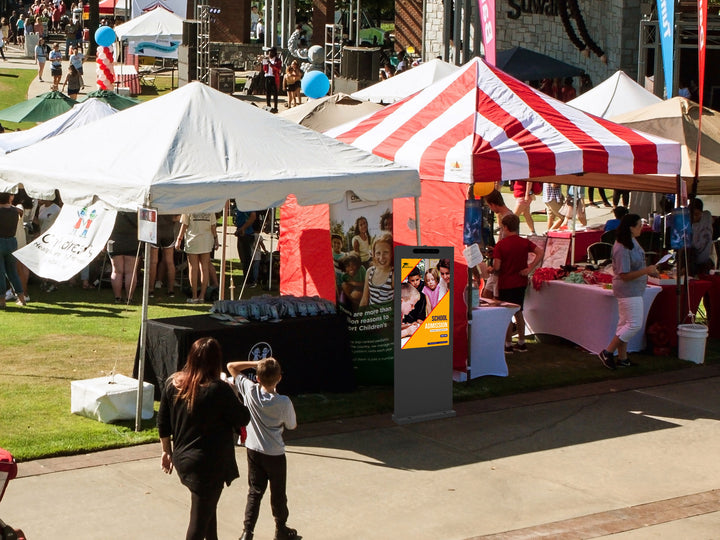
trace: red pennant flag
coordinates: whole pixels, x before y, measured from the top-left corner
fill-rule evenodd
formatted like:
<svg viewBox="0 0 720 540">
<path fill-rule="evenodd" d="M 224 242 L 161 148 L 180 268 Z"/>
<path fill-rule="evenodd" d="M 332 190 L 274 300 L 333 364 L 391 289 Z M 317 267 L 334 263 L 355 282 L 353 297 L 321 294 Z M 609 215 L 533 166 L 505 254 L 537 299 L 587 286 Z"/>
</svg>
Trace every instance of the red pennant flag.
<svg viewBox="0 0 720 540">
<path fill-rule="evenodd" d="M 698 133 L 696 153 L 696 161 L 694 174 L 693 193 L 695 193 L 699 174 L 699 167 L 700 163 L 702 131 L 701 126 L 703 106 L 705 66 L 706 37 L 707 21 L 707 0 L 698 0 L 698 52 L 699 104 Z"/>
</svg>

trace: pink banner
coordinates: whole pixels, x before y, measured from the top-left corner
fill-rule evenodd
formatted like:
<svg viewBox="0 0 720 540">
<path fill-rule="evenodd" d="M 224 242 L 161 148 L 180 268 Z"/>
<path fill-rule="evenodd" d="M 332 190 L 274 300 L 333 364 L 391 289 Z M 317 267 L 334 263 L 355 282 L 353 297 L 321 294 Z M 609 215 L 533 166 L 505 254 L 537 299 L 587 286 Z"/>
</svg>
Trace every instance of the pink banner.
<svg viewBox="0 0 720 540">
<path fill-rule="evenodd" d="M 699 102 L 700 108 L 698 122 L 698 133 L 696 153 L 695 176 L 696 182 L 699 175 L 699 167 L 701 156 L 701 145 L 702 133 L 701 126 L 703 105 L 704 89 L 705 61 L 707 18 L 707 0 L 698 0 L 698 70 Z"/>
<path fill-rule="evenodd" d="M 479 6 L 481 18 L 482 34 L 485 56 L 485 61 L 489 64 L 495 66 L 496 62 L 496 50 L 495 27 L 496 12 L 495 5 L 495 0 L 479 0 Z"/>
</svg>

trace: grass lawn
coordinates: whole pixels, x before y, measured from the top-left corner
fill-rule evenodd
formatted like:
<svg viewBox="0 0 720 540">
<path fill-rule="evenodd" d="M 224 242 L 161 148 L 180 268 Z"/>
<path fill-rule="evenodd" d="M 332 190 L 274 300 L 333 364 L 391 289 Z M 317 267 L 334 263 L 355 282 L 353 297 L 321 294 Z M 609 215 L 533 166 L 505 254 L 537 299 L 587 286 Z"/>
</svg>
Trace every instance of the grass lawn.
<svg viewBox="0 0 720 540">
<path fill-rule="evenodd" d="M 3 344 L 0 355 L 0 446 L 8 449 L 21 461 L 51 456 L 72 454 L 155 441 L 158 435 L 153 420 L 144 422 L 142 432 L 134 433 L 134 421 L 106 424 L 70 413 L 70 381 L 99 377 L 115 372 L 131 376 L 140 324 L 140 307 L 137 303 L 129 306 L 115 304 L 110 289 L 88 290 L 63 284 L 53 293 L 41 292 L 37 283 L 31 283 L 29 306 L 21 308 L 11 303 L 0 314 Z M 608 372 L 594 356 L 567 343 L 552 342 L 530 343 L 528 353 L 508 357 L 510 377 L 482 377 L 469 382 L 454 384 L 454 401 L 471 400 L 534 390 L 679 369 L 693 369 L 694 365 L 671 357 L 656 357 L 638 354 L 632 355 L 637 367 Z M 393 391 L 391 387 L 363 387 L 352 393 L 340 394 L 328 393 L 292 396 L 301 423 L 378 413 L 389 414 L 393 411 Z M 15 70 L 17 77 L 2 76 L 8 71 L 0 70 L 0 108 L 24 100 L 28 85 L 34 74 L 32 70 Z M 182 294 L 172 299 L 159 297 L 150 301 L 149 318 L 188 315 L 207 311 L 208 305 L 187 305 Z M 720 363 L 720 341 L 709 340 L 706 363 Z M 170 76 L 157 78 L 158 94 L 169 92 Z M 142 99 L 154 97 L 147 93 Z M 234 260 L 233 269 L 240 267 Z M 264 293 L 256 288 L 254 294 Z"/>
<path fill-rule="evenodd" d="M 141 433 L 134 432 L 134 421 L 105 424 L 70 413 L 70 384 L 72 380 L 95 378 L 115 372 L 131 376 L 140 324 L 140 305 L 115 305 L 110 289 L 87 290 L 63 284 L 53 293 L 41 293 L 37 284 L 30 284 L 31 303 L 24 309 L 9 303 L 7 310 L 0 313 L 0 326 L 3 330 L 2 362 L 0 366 L 0 446 L 8 449 L 20 460 L 77 453 L 156 441 L 157 433 L 153 420 L 145 421 Z M 692 369 L 694 365 L 671 357 L 655 357 L 636 354 L 632 357 L 639 365 L 633 368 L 608 372 L 594 356 L 567 343 L 529 343 L 529 353 L 509 356 L 510 377 L 482 377 L 467 383 L 454 383 L 454 401 L 469 400 L 676 369 Z M 299 419 L 302 423 L 378 413 L 390 414 L 394 408 L 392 387 L 363 387 L 352 393 L 338 394 L 328 393 L 293 396 Z M 159 297 L 150 301 L 149 318 L 189 315 L 207 311 L 208 305 L 188 306 L 182 294 L 172 299 Z M 720 363 L 720 344 L 712 339 L 708 344 L 707 363 Z"/>
<path fill-rule="evenodd" d="M 0 68 L 0 110 L 24 101 L 27 99 L 27 92 L 30 84 L 37 74 L 37 70 L 13 69 L 6 69 Z M 3 121 L 2 125 L 6 128 L 14 131 L 18 129 L 26 130 L 35 126 L 35 122 L 27 122 L 19 123 Z"/>
</svg>

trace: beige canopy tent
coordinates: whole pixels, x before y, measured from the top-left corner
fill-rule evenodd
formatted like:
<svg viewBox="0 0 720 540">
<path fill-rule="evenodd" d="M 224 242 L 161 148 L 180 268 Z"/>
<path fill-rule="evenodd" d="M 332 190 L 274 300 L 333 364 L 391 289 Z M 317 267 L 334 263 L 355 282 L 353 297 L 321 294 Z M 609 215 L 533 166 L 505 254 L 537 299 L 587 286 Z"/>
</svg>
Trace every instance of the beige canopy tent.
<svg viewBox="0 0 720 540">
<path fill-rule="evenodd" d="M 339 93 L 317 99 L 310 99 L 305 103 L 282 112 L 278 116 L 319 132 L 323 132 L 355 119 L 364 117 L 384 107 L 379 104 L 360 100 L 343 93 Z"/>
<path fill-rule="evenodd" d="M 628 113 L 611 118 L 611 120 L 640 131 L 658 135 L 679 142 L 681 146 L 681 175 L 691 189 L 695 169 L 698 128 L 699 105 L 682 97 L 675 97 L 668 100 Z M 720 113 L 708 108 L 703 108 L 702 125 L 701 158 L 697 194 L 720 194 Z"/>
</svg>

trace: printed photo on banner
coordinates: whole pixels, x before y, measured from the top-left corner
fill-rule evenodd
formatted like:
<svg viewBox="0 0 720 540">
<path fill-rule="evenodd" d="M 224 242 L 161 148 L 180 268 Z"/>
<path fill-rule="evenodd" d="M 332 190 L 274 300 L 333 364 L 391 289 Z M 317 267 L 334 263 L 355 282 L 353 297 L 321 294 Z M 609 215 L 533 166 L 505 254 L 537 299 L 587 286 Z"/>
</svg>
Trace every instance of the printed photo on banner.
<svg viewBox="0 0 720 540">
<path fill-rule="evenodd" d="M 336 297 L 339 311 L 347 317 L 351 346 L 357 381 L 362 384 L 384 384 L 392 381 L 393 351 L 393 308 L 394 288 L 393 279 L 394 263 L 393 259 L 394 249 L 392 230 L 392 201 L 364 201 L 349 191 L 344 201 L 330 206 L 330 222 L 331 244 L 335 273 Z"/>
<path fill-rule="evenodd" d="M 449 320 L 450 298 L 449 291 L 452 265 L 450 259 L 402 259 L 400 262 L 401 280 L 401 345 L 402 349 L 448 345 L 450 333 Z"/>
</svg>

